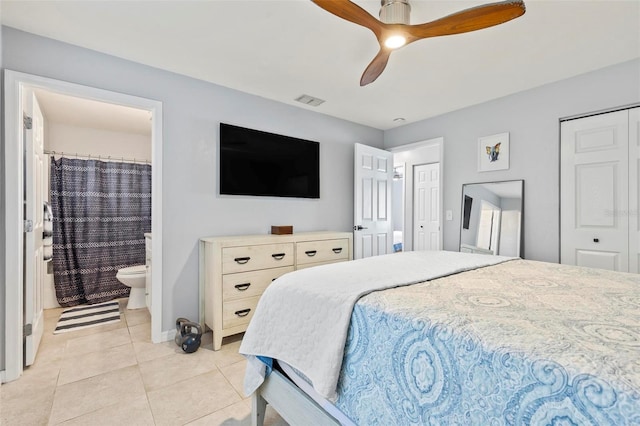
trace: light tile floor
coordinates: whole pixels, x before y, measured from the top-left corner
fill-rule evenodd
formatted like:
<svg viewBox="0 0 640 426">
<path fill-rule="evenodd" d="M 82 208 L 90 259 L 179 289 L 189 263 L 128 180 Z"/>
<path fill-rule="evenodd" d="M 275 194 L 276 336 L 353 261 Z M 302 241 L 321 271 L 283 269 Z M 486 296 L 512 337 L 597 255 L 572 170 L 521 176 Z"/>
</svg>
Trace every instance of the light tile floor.
<svg viewBox="0 0 640 426">
<path fill-rule="evenodd" d="M 150 317 L 147 309 L 125 310 L 127 298 L 120 301 L 121 319 L 119 323 L 54 335 L 53 331 L 62 309 L 45 310 L 44 336 L 34 365 L 26 369 L 20 379 L 0 386 L 0 424 L 4 426 L 71 425 L 118 425 L 250 425 L 250 398 L 245 398 L 242 389 L 245 361 L 238 351 L 241 338 L 224 339 L 222 350 L 213 352 L 210 332 L 204 335 L 202 347 L 194 354 L 186 354 L 172 342 L 153 344 L 150 338 Z M 273 426 L 287 425 L 275 412 L 268 408 L 265 424 Z"/>
</svg>

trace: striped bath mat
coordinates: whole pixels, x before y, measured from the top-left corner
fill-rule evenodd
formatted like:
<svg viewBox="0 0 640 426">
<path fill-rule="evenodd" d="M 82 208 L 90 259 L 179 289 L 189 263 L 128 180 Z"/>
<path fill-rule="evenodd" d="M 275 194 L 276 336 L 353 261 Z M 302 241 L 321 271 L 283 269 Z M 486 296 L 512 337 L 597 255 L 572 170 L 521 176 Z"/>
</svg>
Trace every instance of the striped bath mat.
<svg viewBox="0 0 640 426">
<path fill-rule="evenodd" d="M 103 325 L 113 323 L 120 321 L 119 303 L 116 300 L 92 305 L 83 305 L 65 309 L 62 313 L 54 330 L 54 334 L 77 330 L 94 326 Z"/>
</svg>

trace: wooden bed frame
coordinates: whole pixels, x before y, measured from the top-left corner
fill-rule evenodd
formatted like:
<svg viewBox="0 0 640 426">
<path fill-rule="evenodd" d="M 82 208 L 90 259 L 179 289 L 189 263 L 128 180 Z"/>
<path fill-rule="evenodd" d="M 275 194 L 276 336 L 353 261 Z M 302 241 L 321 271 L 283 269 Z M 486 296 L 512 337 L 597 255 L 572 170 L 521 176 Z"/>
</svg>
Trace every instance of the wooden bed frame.
<svg viewBox="0 0 640 426">
<path fill-rule="evenodd" d="M 341 425 L 338 421 L 328 413 L 291 381 L 279 371 L 274 369 L 252 396 L 252 412 L 251 416 L 252 426 L 262 426 L 264 421 L 266 405 L 270 404 L 280 415 L 286 421 L 291 425 Z"/>
</svg>

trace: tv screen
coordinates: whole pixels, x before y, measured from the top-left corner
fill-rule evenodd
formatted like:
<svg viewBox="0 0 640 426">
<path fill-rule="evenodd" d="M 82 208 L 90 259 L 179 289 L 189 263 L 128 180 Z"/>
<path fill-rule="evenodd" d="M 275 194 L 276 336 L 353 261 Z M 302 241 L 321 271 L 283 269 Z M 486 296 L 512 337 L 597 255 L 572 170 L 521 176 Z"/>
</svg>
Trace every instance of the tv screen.
<svg viewBox="0 0 640 426">
<path fill-rule="evenodd" d="M 311 198 L 320 198 L 319 174 L 319 143 L 311 141 L 220 123 L 220 193 L 227 195 L 242 195 Z"/>
</svg>

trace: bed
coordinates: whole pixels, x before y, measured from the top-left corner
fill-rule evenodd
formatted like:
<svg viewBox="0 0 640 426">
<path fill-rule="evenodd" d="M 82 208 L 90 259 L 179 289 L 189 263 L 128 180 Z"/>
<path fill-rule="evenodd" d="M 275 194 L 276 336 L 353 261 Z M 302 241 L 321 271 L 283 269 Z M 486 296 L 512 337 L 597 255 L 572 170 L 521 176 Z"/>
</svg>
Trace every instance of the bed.
<svg viewBox="0 0 640 426">
<path fill-rule="evenodd" d="M 347 424 L 370 425 L 438 424 L 625 425 L 640 424 L 640 275 L 629 274 L 493 256 L 445 252 L 406 252 L 294 272 L 277 280 L 263 296 L 239 351 L 248 357 L 244 391 L 253 393 L 253 421 L 260 425 L 267 401 L 291 424 Z M 269 371 L 271 362 L 286 366 Z"/>
</svg>

